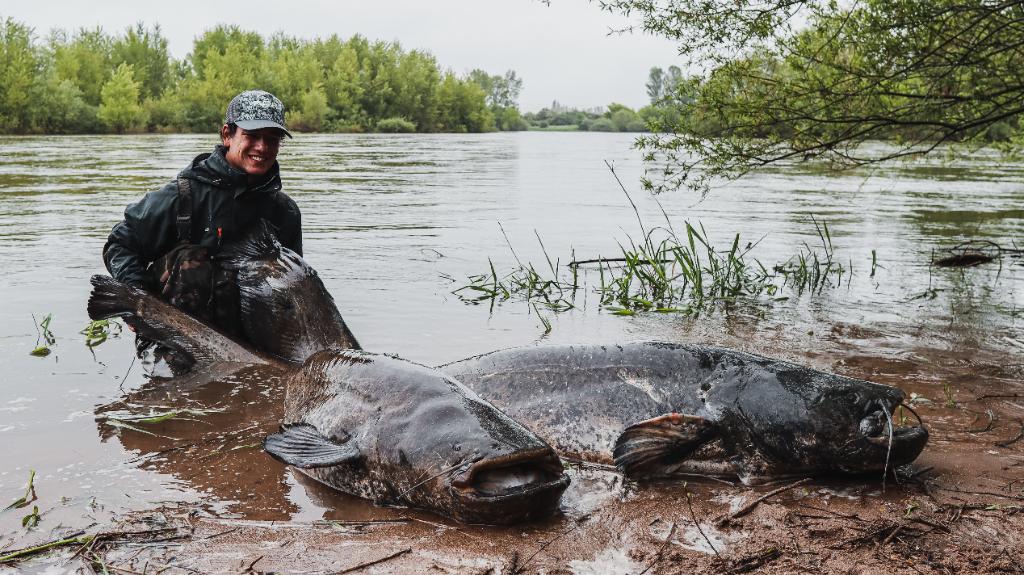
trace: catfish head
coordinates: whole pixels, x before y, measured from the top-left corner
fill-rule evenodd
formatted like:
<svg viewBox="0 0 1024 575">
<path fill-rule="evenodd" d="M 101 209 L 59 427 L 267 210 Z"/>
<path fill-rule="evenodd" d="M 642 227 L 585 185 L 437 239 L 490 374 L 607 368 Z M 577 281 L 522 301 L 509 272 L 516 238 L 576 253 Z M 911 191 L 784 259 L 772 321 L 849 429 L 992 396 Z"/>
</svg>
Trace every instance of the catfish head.
<svg viewBox="0 0 1024 575">
<path fill-rule="evenodd" d="M 236 271 L 239 294 L 240 318 L 244 338 L 259 350 L 295 363 L 300 363 L 317 351 L 330 348 L 343 349 L 359 349 L 359 344 L 347 327 L 333 299 L 315 270 L 305 262 L 301 256 L 279 243 L 270 224 L 262 220 L 241 240 L 225 246 L 216 258 L 223 269 Z"/>
<path fill-rule="evenodd" d="M 460 383 L 435 370 L 389 356 L 349 350 L 317 352 L 288 381 L 285 419 L 288 423 L 282 433 L 269 437 L 265 445 L 269 453 L 329 486 L 385 504 L 426 508 L 465 523 L 508 524 L 549 516 L 555 509 L 569 481 L 555 452 L 537 436 L 483 400 Z"/>
<path fill-rule="evenodd" d="M 921 425 L 903 426 L 894 412 L 902 403 L 905 394 L 897 388 L 821 372 L 782 362 L 750 362 L 728 367 L 721 380 L 707 391 L 702 414 L 671 414 L 633 425 L 621 435 L 615 449 L 616 463 L 628 473 L 655 475 L 669 472 L 673 465 L 696 457 L 712 443 L 722 460 L 728 461 L 744 483 L 751 484 L 778 477 L 835 473 L 855 474 L 879 472 L 911 462 L 921 453 L 928 439 L 928 431 Z"/>
<path fill-rule="evenodd" d="M 745 482 L 755 482 L 761 477 L 788 475 L 809 475 L 835 472 L 851 474 L 879 472 L 911 462 L 921 453 L 928 439 L 928 431 L 921 425 L 902 427 L 894 412 L 905 396 L 898 388 L 822 372 L 779 362 L 771 370 L 760 364 L 748 364 L 729 373 L 737 390 L 728 398 L 724 392 L 717 407 L 719 412 L 718 425 L 722 430 L 724 442 L 736 456 L 736 463 Z"/>
</svg>

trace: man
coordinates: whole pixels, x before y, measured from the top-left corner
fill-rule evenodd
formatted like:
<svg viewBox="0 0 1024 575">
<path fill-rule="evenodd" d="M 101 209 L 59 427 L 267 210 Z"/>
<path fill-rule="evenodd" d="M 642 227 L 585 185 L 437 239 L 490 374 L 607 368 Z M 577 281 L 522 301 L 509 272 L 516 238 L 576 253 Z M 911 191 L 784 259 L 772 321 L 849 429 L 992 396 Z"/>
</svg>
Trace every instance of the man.
<svg viewBox="0 0 1024 575">
<path fill-rule="evenodd" d="M 279 99 L 265 91 L 253 90 L 240 93 L 229 103 L 224 123 L 220 130 L 221 144 L 211 153 L 199 155 L 171 182 L 126 208 L 123 221 L 114 226 L 103 249 L 103 260 L 114 279 L 160 294 L 174 305 L 231 333 L 237 329 L 237 288 L 235 280 L 210 262 L 222 244 L 241 238 L 251 226 L 263 218 L 274 226 L 281 244 L 302 255 L 301 213 L 294 201 L 282 192 L 277 155 L 284 136 L 291 137 L 284 124 L 284 107 Z"/>
</svg>

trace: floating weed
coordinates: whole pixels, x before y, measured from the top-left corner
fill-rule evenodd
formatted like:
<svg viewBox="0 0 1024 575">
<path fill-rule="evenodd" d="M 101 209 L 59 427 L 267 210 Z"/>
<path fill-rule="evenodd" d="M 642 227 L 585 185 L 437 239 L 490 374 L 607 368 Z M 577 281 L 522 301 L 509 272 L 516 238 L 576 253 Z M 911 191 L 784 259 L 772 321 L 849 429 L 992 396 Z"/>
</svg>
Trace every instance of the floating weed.
<svg viewBox="0 0 1024 575">
<path fill-rule="evenodd" d="M 203 422 L 195 417 L 223 411 L 223 409 L 193 409 L 185 408 L 165 411 L 159 411 L 152 409 L 147 413 L 141 414 L 126 412 L 113 412 L 109 414 L 98 416 L 96 420 L 116 428 L 125 429 L 152 436 L 170 439 L 177 439 L 164 435 L 158 434 L 142 428 L 140 425 L 150 425 L 159 424 L 170 420 Z"/>
<path fill-rule="evenodd" d="M 25 493 L 23 496 L 5 508 L 4 511 L 26 507 L 31 503 L 37 499 L 37 497 L 34 485 L 34 478 L 36 474 L 35 470 L 30 470 L 30 474 Z"/>
<path fill-rule="evenodd" d="M 82 330 L 79 333 L 85 336 L 85 345 L 91 349 L 105 342 L 111 336 L 119 336 L 122 328 L 120 323 L 107 319 L 97 320 L 92 321 Z"/>
<path fill-rule="evenodd" d="M 52 318 L 52 314 L 47 314 L 41 322 L 37 321 L 34 314 L 32 316 L 37 332 L 37 338 L 35 348 L 30 351 L 30 355 L 41 357 L 48 356 L 51 352 L 50 346 L 55 345 L 55 337 L 49 328 Z"/>
<path fill-rule="evenodd" d="M 37 526 L 40 520 L 40 516 L 38 506 L 33 506 L 33 509 L 31 513 L 23 517 L 21 521 L 22 527 L 28 529 L 32 529 Z"/>
</svg>

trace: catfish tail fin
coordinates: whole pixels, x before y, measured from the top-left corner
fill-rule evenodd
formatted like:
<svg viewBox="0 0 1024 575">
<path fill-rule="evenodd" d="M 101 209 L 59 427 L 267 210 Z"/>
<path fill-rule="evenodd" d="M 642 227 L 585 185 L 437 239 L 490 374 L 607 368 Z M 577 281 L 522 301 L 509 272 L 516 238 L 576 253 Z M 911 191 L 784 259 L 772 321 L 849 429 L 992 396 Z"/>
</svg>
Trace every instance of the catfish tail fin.
<svg viewBox="0 0 1024 575">
<path fill-rule="evenodd" d="M 88 316 L 93 320 L 99 320 L 117 317 L 130 317 L 136 315 L 141 298 L 148 295 L 142 290 L 120 282 L 109 276 L 95 275 L 90 280 L 93 287 L 87 306 Z"/>
<path fill-rule="evenodd" d="M 222 248 L 217 258 L 223 267 L 230 269 L 237 269 L 243 266 L 247 261 L 276 259 L 279 255 L 282 247 L 277 239 L 274 226 L 264 219 L 260 219 L 242 239 L 229 243 Z"/>
<path fill-rule="evenodd" d="M 613 453 L 615 463 L 628 477 L 656 476 L 664 472 L 670 466 L 683 460 L 718 433 L 715 424 L 702 417 L 671 413 L 634 424 L 626 428 L 616 441 Z"/>
</svg>

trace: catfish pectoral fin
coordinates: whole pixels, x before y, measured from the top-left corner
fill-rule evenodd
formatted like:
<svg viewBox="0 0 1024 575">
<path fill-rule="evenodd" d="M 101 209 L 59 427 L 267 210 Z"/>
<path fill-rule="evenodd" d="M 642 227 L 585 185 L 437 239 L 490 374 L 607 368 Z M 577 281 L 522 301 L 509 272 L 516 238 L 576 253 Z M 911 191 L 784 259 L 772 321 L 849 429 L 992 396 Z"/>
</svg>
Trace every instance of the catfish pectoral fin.
<svg viewBox="0 0 1024 575">
<path fill-rule="evenodd" d="M 264 440 L 264 449 L 273 457 L 287 464 L 302 468 L 328 467 L 354 461 L 361 457 L 358 447 L 348 440 L 340 444 L 322 435 L 313 425 L 302 423 L 283 426 L 281 432 L 270 435 Z"/>
<path fill-rule="evenodd" d="M 613 453 L 615 464 L 628 476 L 643 476 L 656 475 L 665 470 L 668 466 L 684 459 L 717 434 L 717 428 L 713 423 L 702 417 L 674 413 L 670 413 L 637 423 L 626 428 L 616 441 Z"/>
</svg>

